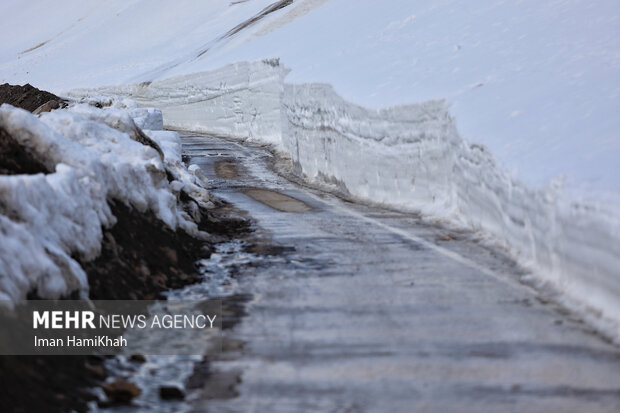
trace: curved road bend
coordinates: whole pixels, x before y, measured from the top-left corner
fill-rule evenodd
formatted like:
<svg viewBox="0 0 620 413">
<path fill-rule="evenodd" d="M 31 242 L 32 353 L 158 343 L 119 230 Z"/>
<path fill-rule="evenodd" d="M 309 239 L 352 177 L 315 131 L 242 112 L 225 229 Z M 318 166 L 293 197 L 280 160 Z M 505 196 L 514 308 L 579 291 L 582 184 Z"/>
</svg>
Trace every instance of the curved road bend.
<svg viewBox="0 0 620 413">
<path fill-rule="evenodd" d="M 464 235 L 422 222 L 417 216 L 347 202 L 333 196 L 289 182 L 270 170 L 272 155 L 263 148 L 200 135 L 184 134 L 184 150 L 212 181 L 212 192 L 247 212 L 258 222 L 262 236 L 283 247 L 284 253 L 269 257 L 267 264 L 244 269 L 239 279 L 239 292 L 252 295 L 241 322 L 226 332 L 227 350 L 211 362 L 212 380 L 207 382 L 193 411 L 224 412 L 548 412 L 620 412 L 620 350 L 593 333 L 579 318 L 518 281 L 519 269 L 509 260 Z"/>
</svg>

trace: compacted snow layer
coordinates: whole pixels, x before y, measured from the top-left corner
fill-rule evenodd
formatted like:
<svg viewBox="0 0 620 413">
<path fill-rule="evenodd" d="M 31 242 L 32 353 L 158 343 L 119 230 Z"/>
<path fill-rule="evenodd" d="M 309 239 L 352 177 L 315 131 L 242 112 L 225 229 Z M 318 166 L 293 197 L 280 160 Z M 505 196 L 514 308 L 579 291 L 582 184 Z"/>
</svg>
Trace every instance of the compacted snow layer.
<svg viewBox="0 0 620 413">
<path fill-rule="evenodd" d="M 139 84 L 97 89 L 103 93 L 114 93 L 119 95 L 132 96 L 138 103 L 155 104 L 162 111 L 168 127 L 186 129 L 241 138 L 251 137 L 279 145 L 281 138 L 281 117 L 280 107 L 283 79 L 286 73 L 280 66 L 278 60 L 266 60 L 255 62 L 241 62 L 229 65 L 217 71 L 185 75 L 146 84 Z M 71 94 L 81 96 L 92 93 L 91 89 L 74 89 Z"/>
<path fill-rule="evenodd" d="M 162 108 L 166 125 L 240 138 L 264 139 L 291 161 L 295 173 L 309 182 L 326 186 L 359 200 L 423 213 L 428 217 L 477 231 L 510 252 L 513 257 L 536 274 L 539 281 L 547 282 L 603 324 L 620 322 L 620 288 L 619 259 L 620 209 L 616 202 L 581 199 L 564 191 L 561 183 L 551 182 L 547 187 L 536 189 L 530 188 L 498 166 L 486 147 L 462 140 L 445 101 L 439 100 L 378 110 L 364 108 L 347 102 L 325 84 L 288 85 L 282 81 L 288 71 L 274 60 L 239 63 L 211 72 L 181 76 L 145 85 L 138 85 L 98 89 L 95 93 L 112 93 L 131 96 L 140 102 Z M 620 330 L 616 323 L 610 332 L 617 337 Z M 83 89 L 75 94 L 89 93 Z"/>
<path fill-rule="evenodd" d="M 432 101 L 417 105 L 395 107 L 383 110 L 368 110 L 344 101 L 328 85 L 310 84 L 300 86 L 286 85 L 283 99 L 284 144 L 298 174 L 310 181 L 332 183 L 356 198 L 408 210 L 419 210 L 428 217 L 441 219 L 474 230 L 480 230 L 504 247 L 520 262 L 534 271 L 542 281 L 548 282 L 582 305 L 620 322 L 620 255 L 620 209 L 617 204 L 573 199 L 557 185 L 551 184 L 546 188 L 534 190 L 497 166 L 492 156 L 484 146 L 468 143 L 461 138 L 444 102 Z"/>
<path fill-rule="evenodd" d="M 141 212 L 151 211 L 172 230 L 179 228 L 197 236 L 203 235 L 189 215 L 180 207 L 177 200 L 181 191 L 186 191 L 204 206 L 209 206 L 209 197 L 201 178 L 186 169 L 181 163 L 179 137 L 175 132 L 146 130 L 149 136 L 160 145 L 165 159 L 154 149 L 133 140 L 130 135 L 138 130 L 135 124 L 161 129 L 161 111 L 152 109 L 143 109 L 127 99 L 120 101 L 108 99 L 108 107 L 100 109 L 88 104 L 74 104 L 65 109 L 42 114 L 39 118 L 24 110 L 5 105 L 0 106 L 0 126 L 29 151 L 38 155 L 52 174 L 0 175 L 0 300 L 8 304 L 24 298 L 33 291 L 43 298 L 57 298 L 76 290 L 86 297 L 88 289 L 86 275 L 74 257 L 85 260 L 94 259 L 100 252 L 103 227 L 111 227 L 116 221 L 108 205 L 109 200 L 121 201 Z M 174 179 L 169 181 L 167 171 Z"/>
</svg>

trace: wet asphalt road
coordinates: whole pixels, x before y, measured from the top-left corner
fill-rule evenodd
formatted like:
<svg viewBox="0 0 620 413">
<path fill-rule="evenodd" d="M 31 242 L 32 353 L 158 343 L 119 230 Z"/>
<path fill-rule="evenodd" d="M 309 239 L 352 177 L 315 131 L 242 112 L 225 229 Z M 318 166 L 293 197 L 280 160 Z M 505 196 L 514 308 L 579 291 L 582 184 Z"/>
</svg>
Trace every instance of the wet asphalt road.
<svg viewBox="0 0 620 413">
<path fill-rule="evenodd" d="M 211 375 L 192 411 L 228 412 L 620 412 L 620 350 L 597 335 L 575 315 L 558 306 L 544 294 L 518 282 L 522 272 L 511 261 L 464 234 L 426 223 L 417 216 L 346 202 L 330 194 L 291 183 L 268 168 L 273 159 L 269 152 L 257 145 L 245 145 L 205 136 L 185 135 L 184 150 L 212 181 L 211 192 L 247 212 L 258 224 L 257 238 L 283 247 L 283 253 L 269 257 L 264 263 L 242 269 L 238 277 L 238 293 L 248 294 L 245 317 L 234 328 L 225 332 L 229 350 L 211 360 Z"/>
</svg>

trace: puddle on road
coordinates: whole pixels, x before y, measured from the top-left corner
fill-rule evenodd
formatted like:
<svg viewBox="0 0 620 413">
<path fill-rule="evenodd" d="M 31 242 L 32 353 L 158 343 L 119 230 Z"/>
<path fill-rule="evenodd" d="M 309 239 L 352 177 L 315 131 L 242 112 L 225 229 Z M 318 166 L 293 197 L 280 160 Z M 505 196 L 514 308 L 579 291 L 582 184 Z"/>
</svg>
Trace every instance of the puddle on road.
<svg viewBox="0 0 620 413">
<path fill-rule="evenodd" d="M 136 362 L 129 353 L 105 360 L 105 366 L 110 381 L 117 378 L 134 383 L 140 388 L 142 393 L 128 405 L 108 404 L 101 388 L 92 389 L 103 403 L 100 407 L 96 400 L 89 403 L 89 412 L 96 413 L 179 413 L 191 411 L 193 403 L 199 398 L 224 399 L 236 396 L 235 386 L 241 382 L 241 373 L 234 371 L 221 372 L 210 367 L 209 361 L 242 350 L 244 343 L 237 340 L 229 340 L 224 333 L 221 337 L 221 353 L 204 355 L 146 355 L 144 361 Z M 249 265 L 259 265 L 267 258 L 244 251 L 247 246 L 243 241 L 234 240 L 216 245 L 211 257 L 197 261 L 198 270 L 203 277 L 202 283 L 192 284 L 178 290 L 171 290 L 166 295 L 169 301 L 162 301 L 160 305 L 168 305 L 172 302 L 181 303 L 214 299 L 222 300 L 222 330 L 232 329 L 245 315 L 245 304 L 253 299 L 252 295 L 236 293 L 237 283 L 235 276 L 241 267 Z M 186 393 L 183 400 L 163 400 L 160 395 L 160 386 L 174 386 Z M 190 330 L 179 332 L 188 343 L 195 339 Z M 155 346 L 162 335 L 146 335 L 142 340 L 154 340 L 151 345 Z M 203 388 L 208 385 L 208 392 Z M 205 347 L 211 343 L 204 343 Z"/>
<path fill-rule="evenodd" d="M 255 200 L 281 212 L 304 212 L 312 210 L 310 206 L 300 200 L 281 193 L 265 189 L 247 189 L 242 192 Z"/>
<path fill-rule="evenodd" d="M 237 178 L 239 174 L 238 167 L 234 162 L 226 160 L 215 162 L 214 166 L 215 172 L 218 178 L 228 179 L 232 179 Z"/>
</svg>

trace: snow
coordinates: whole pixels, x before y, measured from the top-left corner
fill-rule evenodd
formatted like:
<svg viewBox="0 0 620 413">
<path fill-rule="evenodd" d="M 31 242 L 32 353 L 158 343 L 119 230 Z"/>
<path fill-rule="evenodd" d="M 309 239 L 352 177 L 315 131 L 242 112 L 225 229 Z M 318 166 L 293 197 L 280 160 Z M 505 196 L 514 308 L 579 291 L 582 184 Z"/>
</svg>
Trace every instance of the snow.
<svg viewBox="0 0 620 413">
<path fill-rule="evenodd" d="M 288 70 L 272 60 L 233 64 L 210 72 L 175 77 L 151 83 L 148 87 L 133 85 L 73 91 L 77 94 L 106 93 L 131 96 L 140 102 L 161 108 L 167 126 L 271 143 L 280 154 L 291 161 L 293 172 L 311 183 L 361 201 L 424 214 L 427 218 L 478 232 L 486 241 L 504 249 L 523 266 L 533 272 L 538 282 L 546 283 L 564 295 L 571 305 L 601 316 L 593 320 L 619 339 L 620 281 L 617 270 L 620 227 L 620 203 L 617 198 L 596 198 L 578 197 L 559 180 L 540 188 L 531 188 L 499 165 L 486 147 L 463 140 L 446 101 L 440 100 L 376 110 L 362 107 L 346 101 L 327 84 L 288 84 L 283 81 Z"/>
<path fill-rule="evenodd" d="M 0 106 L 0 126 L 30 151 L 39 155 L 54 172 L 47 174 L 0 176 L 0 198 L 2 202 L 0 249 L 0 299 L 10 303 L 25 298 L 27 293 L 35 290 L 42 298 L 56 298 L 77 290 L 86 298 L 88 287 L 85 274 L 74 257 L 89 260 L 96 258 L 100 251 L 103 227 L 110 227 L 116 222 L 107 201 L 115 200 L 123 202 L 142 212 L 151 211 L 172 230 L 179 228 L 197 236 L 207 236 L 198 231 L 196 224 L 177 202 L 181 191 L 200 195 L 196 200 L 208 208 L 209 198 L 204 181 L 183 167 L 180 160 L 180 141 L 177 133 L 164 131 L 148 131 L 152 138 L 160 142 L 165 155 L 164 162 L 154 149 L 132 140 L 128 133 L 135 125 L 130 113 L 137 115 L 137 119 L 149 125 L 156 125 L 162 114 L 155 109 L 142 109 L 133 103 L 127 109 L 125 99 L 101 110 L 85 103 L 72 104 L 66 109 L 45 113 L 38 117 L 9 105 Z M 167 168 L 176 179 L 169 183 L 166 173 Z"/>
<path fill-rule="evenodd" d="M 90 89 L 73 89 L 69 94 L 88 97 L 93 94 L 112 94 L 124 96 L 130 96 L 138 102 L 147 105 L 156 105 L 163 113 L 167 127 L 191 130 L 242 138 L 256 139 L 276 144 L 281 141 L 281 121 L 280 104 L 283 80 L 285 73 L 277 61 L 239 62 L 212 72 L 206 72 L 190 75 L 184 75 L 152 83 L 148 86 L 137 84 L 100 88 L 94 91 Z"/>
<path fill-rule="evenodd" d="M 0 81 L 27 82 L 56 92 L 108 86 L 93 92 L 82 90 L 73 93 L 114 93 L 135 98 L 142 105 L 160 107 L 165 125 L 269 142 L 292 160 L 296 172 L 312 182 L 327 185 L 358 199 L 424 213 L 428 216 L 481 232 L 509 250 L 514 257 L 575 301 L 606 317 L 620 322 L 619 223 L 620 177 L 620 7 L 617 1 L 553 0 L 433 1 L 393 0 L 388 3 L 369 0 L 297 0 L 259 20 L 251 20 L 277 0 L 195 2 L 178 0 L 173 8 L 163 0 L 51 2 L 7 0 L 0 5 L 0 13 L 11 17 L 0 29 L 5 42 L 0 47 Z M 131 114 L 144 129 L 159 129 L 159 121 L 141 111 L 153 124 Z M 175 149 L 163 134 L 146 132 L 166 150 Z M 200 180 L 191 171 L 180 169 L 189 179 Z"/>
<path fill-rule="evenodd" d="M 620 116 L 620 7 L 616 1 L 481 1 L 443 0 L 435 2 L 396 0 L 390 2 L 333 0 L 303 18 L 251 42 L 225 45 L 212 53 L 207 62 L 195 61 L 173 69 L 165 76 L 216 68 L 231 61 L 277 57 L 292 70 L 286 81 L 292 83 L 320 82 L 332 84 L 337 92 L 348 100 L 367 107 L 374 108 L 439 99 L 448 100 L 462 138 L 486 145 L 498 160 L 530 186 L 543 186 L 556 176 L 565 176 L 569 184 L 585 189 L 620 191 L 618 159 L 620 155 Z"/>
<path fill-rule="evenodd" d="M 165 0 L 141 1 L 69 1 L 58 4 L 37 0 L 25 4 L 17 0 L 6 0 L 0 6 L 1 15 L 12 16 L 0 30 L 3 37 L 12 39 L 0 46 L 0 81 L 30 82 L 53 91 L 116 84 L 145 82 L 214 69 L 233 62 L 278 58 L 292 70 L 287 80 L 292 83 L 318 82 L 329 83 L 347 100 L 372 108 L 446 98 L 464 139 L 486 145 L 498 161 L 530 186 L 541 187 L 560 175 L 578 191 L 619 191 L 618 173 L 620 110 L 620 8 L 615 0 L 589 1 L 482 1 L 442 0 L 429 3 L 418 0 L 392 0 L 389 5 L 370 0 L 298 0 L 232 36 L 225 36 L 231 29 L 259 13 L 276 0 L 255 0 L 234 4 L 227 0 L 213 0 L 199 4 L 188 0 L 178 0 L 172 8 Z M 26 53 L 21 53 L 46 41 L 43 46 Z"/>
</svg>

